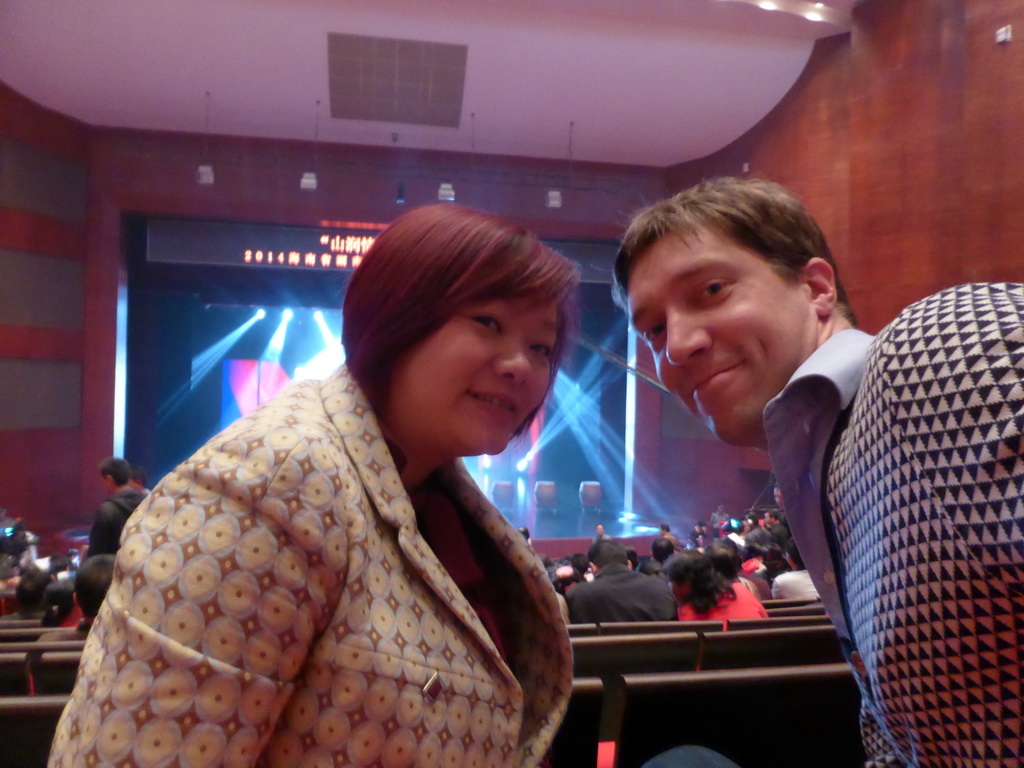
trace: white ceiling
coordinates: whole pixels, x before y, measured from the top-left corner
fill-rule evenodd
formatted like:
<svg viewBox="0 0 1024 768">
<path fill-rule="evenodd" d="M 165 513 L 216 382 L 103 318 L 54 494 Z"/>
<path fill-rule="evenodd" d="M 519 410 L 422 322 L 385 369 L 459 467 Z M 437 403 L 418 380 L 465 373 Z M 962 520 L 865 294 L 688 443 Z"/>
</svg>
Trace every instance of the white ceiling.
<svg viewBox="0 0 1024 768">
<path fill-rule="evenodd" d="M 0 81 L 41 104 L 92 125 L 205 133 L 208 90 L 210 134 L 312 140 L 317 122 L 320 141 L 567 159 L 575 159 L 662 167 L 710 154 L 744 133 L 777 103 L 804 69 L 815 38 L 846 32 L 853 0 L 829 0 L 821 10 L 833 21 L 814 22 L 792 13 L 763 10 L 747 0 L 240 0 L 1 0 L 0 5 Z M 451 128 L 332 119 L 328 105 L 327 32 L 337 32 L 469 45 L 461 125 Z M 780 6 L 813 7 L 802 0 L 775 0 Z"/>
</svg>

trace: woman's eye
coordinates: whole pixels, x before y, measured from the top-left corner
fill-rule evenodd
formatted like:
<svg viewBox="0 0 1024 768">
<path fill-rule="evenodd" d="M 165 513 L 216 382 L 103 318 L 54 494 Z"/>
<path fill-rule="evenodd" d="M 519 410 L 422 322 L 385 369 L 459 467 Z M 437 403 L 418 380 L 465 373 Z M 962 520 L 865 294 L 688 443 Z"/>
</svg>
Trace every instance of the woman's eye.
<svg viewBox="0 0 1024 768">
<path fill-rule="evenodd" d="M 641 332 L 642 338 L 650 345 L 663 333 L 665 326 L 663 325 L 656 325 Z"/>
<path fill-rule="evenodd" d="M 531 349 L 540 354 L 546 358 L 550 358 L 553 353 L 553 349 L 550 345 L 541 343 L 532 345 Z"/>
<path fill-rule="evenodd" d="M 472 318 L 474 321 L 486 327 L 498 329 L 499 325 L 497 319 L 491 316 L 483 315 L 479 315 Z"/>
</svg>

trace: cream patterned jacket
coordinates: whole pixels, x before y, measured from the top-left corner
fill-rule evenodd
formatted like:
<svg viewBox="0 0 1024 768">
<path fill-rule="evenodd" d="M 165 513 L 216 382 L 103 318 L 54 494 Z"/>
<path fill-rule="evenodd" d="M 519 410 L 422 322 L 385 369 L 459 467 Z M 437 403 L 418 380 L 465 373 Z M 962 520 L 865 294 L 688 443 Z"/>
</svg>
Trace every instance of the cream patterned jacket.
<svg viewBox="0 0 1024 768">
<path fill-rule="evenodd" d="M 415 514 L 367 399 L 343 368 L 325 382 L 302 382 L 221 433 L 163 480 L 126 524 L 113 585 L 86 646 L 75 690 L 57 728 L 49 766 L 280 766 L 314 768 L 333 766 L 534 766 L 542 758 L 563 715 L 571 688 L 571 651 L 554 592 L 535 553 L 478 490 L 460 462 L 443 470 L 443 481 L 508 560 L 494 565 L 518 634 L 510 670 L 471 607 L 417 531 Z"/>
</svg>

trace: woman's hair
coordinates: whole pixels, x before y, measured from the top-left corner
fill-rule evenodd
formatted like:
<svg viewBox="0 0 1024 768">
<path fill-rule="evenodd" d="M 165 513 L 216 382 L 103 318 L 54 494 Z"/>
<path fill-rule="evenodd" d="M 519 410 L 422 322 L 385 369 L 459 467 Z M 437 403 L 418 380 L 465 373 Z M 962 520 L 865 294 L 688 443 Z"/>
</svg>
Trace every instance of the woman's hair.
<svg viewBox="0 0 1024 768">
<path fill-rule="evenodd" d="M 673 583 L 689 585 L 689 589 L 682 601 L 691 605 L 697 614 L 705 614 L 716 606 L 723 595 L 735 598 L 735 593 L 728 580 L 715 570 L 710 558 L 706 555 L 695 550 L 687 550 L 680 553 L 667 564 L 667 575 Z"/>
<path fill-rule="evenodd" d="M 573 262 L 549 249 L 534 235 L 513 222 L 491 215 L 445 203 L 416 209 L 398 218 L 378 237 L 349 281 L 344 302 L 342 337 L 349 369 L 376 408 L 386 397 L 395 365 L 403 355 L 439 329 L 467 305 L 499 299 L 524 298 L 556 303 L 557 311 L 556 339 L 551 356 L 550 389 L 575 323 L 574 291 L 578 282 L 578 268 Z M 531 413 L 516 433 L 526 428 L 536 413 Z"/>
<path fill-rule="evenodd" d="M 731 582 L 737 580 L 743 565 L 737 546 L 730 540 L 717 540 L 704 550 L 715 570 L 723 576 L 727 581 Z"/>
</svg>

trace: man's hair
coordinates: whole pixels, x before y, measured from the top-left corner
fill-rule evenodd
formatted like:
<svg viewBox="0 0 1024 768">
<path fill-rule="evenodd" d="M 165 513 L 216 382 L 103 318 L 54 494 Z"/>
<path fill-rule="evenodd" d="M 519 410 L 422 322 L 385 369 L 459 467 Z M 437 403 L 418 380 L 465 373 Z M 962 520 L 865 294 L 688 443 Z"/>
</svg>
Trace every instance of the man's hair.
<svg viewBox="0 0 1024 768">
<path fill-rule="evenodd" d="M 84 616 L 88 618 L 96 618 L 105 596 L 111 585 L 116 557 L 111 554 L 103 554 L 90 557 L 85 560 L 77 571 L 74 584 L 75 595 Z"/>
<path fill-rule="evenodd" d="M 123 486 L 127 484 L 132 477 L 131 466 L 126 460 L 114 457 L 110 457 L 103 460 L 99 465 L 99 472 L 101 477 L 110 477 L 117 486 Z"/>
<path fill-rule="evenodd" d="M 652 541 L 651 548 L 652 557 L 663 564 L 667 559 L 671 557 L 674 551 L 674 545 L 672 541 L 662 536 L 660 536 Z"/>
<path fill-rule="evenodd" d="M 15 595 L 18 602 L 19 611 L 25 612 L 37 610 L 42 607 L 46 588 L 50 581 L 50 574 L 36 567 L 32 567 L 22 571 L 17 585 L 15 589 Z"/>
<path fill-rule="evenodd" d="M 600 569 L 611 563 L 618 563 L 627 566 L 629 562 L 625 546 L 620 541 L 613 539 L 602 539 L 593 543 L 590 547 L 588 553 L 589 561 Z"/>
<path fill-rule="evenodd" d="M 637 550 L 632 547 L 626 547 L 627 560 L 632 570 L 636 570 L 639 564 L 639 556 Z"/>
<path fill-rule="evenodd" d="M 641 210 L 634 215 L 621 243 L 615 262 L 613 295 L 619 307 L 627 308 L 629 280 L 637 259 L 646 250 L 667 235 L 674 234 L 687 241 L 698 238 L 702 232 L 709 231 L 760 254 L 783 277 L 793 280 L 812 258 L 821 258 L 833 268 L 837 293 L 837 309 L 855 327 L 856 321 L 829 247 L 819 226 L 799 201 L 781 185 L 764 180 L 721 177 L 704 180 L 699 184 Z"/>
<path fill-rule="evenodd" d="M 671 531 L 670 526 L 669 524 L 663 523 L 661 524 L 660 525 L 660 530 L 665 533 L 669 533 Z"/>
<path fill-rule="evenodd" d="M 733 542 L 726 540 L 717 540 L 704 550 L 715 569 L 730 582 L 738 579 L 741 569 L 741 561 L 738 549 Z"/>
<path fill-rule="evenodd" d="M 781 522 L 783 518 L 781 510 L 773 509 L 769 509 L 765 511 L 765 516 L 773 519 L 777 521 Z"/>
<path fill-rule="evenodd" d="M 131 479 L 138 483 L 141 487 L 146 487 L 148 479 L 146 470 L 142 467 L 138 465 L 131 465 Z"/>
<path fill-rule="evenodd" d="M 798 549 L 794 538 L 790 538 L 785 544 L 784 553 L 792 562 L 795 567 L 795 570 L 805 570 L 806 568 Z"/>
<path fill-rule="evenodd" d="M 445 325 L 455 315 L 469 305 L 501 299 L 526 298 L 557 305 L 556 337 L 550 360 L 549 389 L 553 382 L 576 322 L 575 293 L 580 270 L 572 261 L 554 252 L 521 226 L 496 216 L 447 204 L 418 208 L 398 218 L 378 236 L 349 281 L 343 307 L 342 339 L 349 370 L 376 408 L 386 399 L 395 366 L 403 355 Z M 528 427 L 536 413 L 536 408 L 516 430 L 517 435 Z"/>
</svg>

